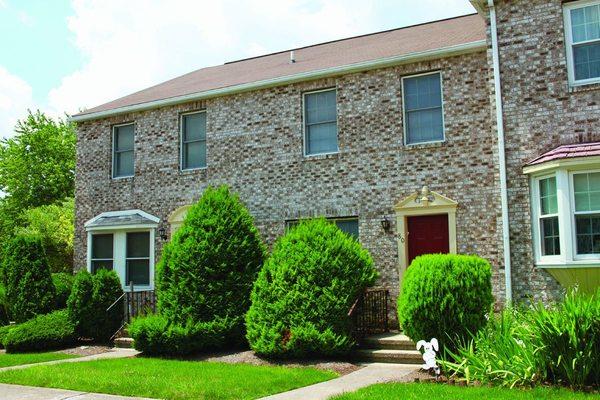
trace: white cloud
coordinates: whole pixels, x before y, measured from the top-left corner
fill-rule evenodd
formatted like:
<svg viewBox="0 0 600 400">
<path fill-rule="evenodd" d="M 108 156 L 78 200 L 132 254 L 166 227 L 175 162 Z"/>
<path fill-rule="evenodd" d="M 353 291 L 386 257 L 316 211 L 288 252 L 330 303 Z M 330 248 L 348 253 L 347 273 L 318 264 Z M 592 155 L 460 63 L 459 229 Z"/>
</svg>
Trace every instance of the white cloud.
<svg viewBox="0 0 600 400">
<path fill-rule="evenodd" d="M 83 108 L 97 105 L 195 69 L 237 59 L 372 31 L 376 29 L 372 0 L 320 0 L 309 2 L 302 0 L 234 0 L 212 1 L 183 0 L 163 1 L 132 0 L 125 2 L 119 0 L 73 0 L 74 15 L 68 19 L 68 25 L 74 36 L 74 42 L 86 59 L 81 68 L 62 79 L 61 84 L 49 92 L 48 101 L 51 108 L 71 113 Z"/>
<path fill-rule="evenodd" d="M 32 96 L 32 88 L 28 83 L 19 77 L 10 73 L 6 68 L 0 66 L 0 137 L 8 137 L 13 135 L 13 129 L 18 119 L 24 117 L 28 108 L 34 108 L 34 104 Z"/>
<path fill-rule="evenodd" d="M 18 17 L 21 23 L 26 26 L 29 27 L 33 27 L 35 23 L 35 18 L 26 12 L 24 11 L 19 11 L 18 13 Z"/>
</svg>

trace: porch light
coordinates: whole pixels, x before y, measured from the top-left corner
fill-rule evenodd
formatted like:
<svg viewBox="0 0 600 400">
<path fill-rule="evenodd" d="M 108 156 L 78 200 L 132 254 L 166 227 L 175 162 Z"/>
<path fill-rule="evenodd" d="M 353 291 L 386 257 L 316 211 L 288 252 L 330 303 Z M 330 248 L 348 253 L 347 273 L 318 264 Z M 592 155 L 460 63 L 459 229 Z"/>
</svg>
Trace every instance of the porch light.
<svg viewBox="0 0 600 400">
<path fill-rule="evenodd" d="M 381 219 L 381 224 L 384 231 L 384 232 L 388 233 L 390 231 L 391 227 L 391 222 L 388 218 L 387 216 L 383 216 L 382 221 Z"/>
<path fill-rule="evenodd" d="M 163 227 L 162 227 L 158 229 L 158 233 L 161 240 L 166 241 L 168 237 L 167 236 L 166 229 Z"/>
</svg>

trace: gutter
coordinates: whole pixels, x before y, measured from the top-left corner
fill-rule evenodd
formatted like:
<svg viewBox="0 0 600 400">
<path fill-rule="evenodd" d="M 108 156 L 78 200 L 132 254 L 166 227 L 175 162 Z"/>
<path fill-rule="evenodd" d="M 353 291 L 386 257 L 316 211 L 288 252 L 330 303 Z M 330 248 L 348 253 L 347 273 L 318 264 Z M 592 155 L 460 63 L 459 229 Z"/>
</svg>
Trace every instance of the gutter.
<svg viewBox="0 0 600 400">
<path fill-rule="evenodd" d="M 505 142 L 501 85 L 501 80 L 499 58 L 497 29 L 496 12 L 493 0 L 487 0 L 490 19 L 494 81 L 497 133 L 500 185 L 502 228 L 503 251 L 505 271 L 505 294 L 507 303 L 512 303 L 512 278 L 510 248 L 510 240 L 509 219 L 505 151 Z"/>
<path fill-rule="evenodd" d="M 267 88 L 305 81 L 358 72 L 433 59 L 442 58 L 481 51 L 487 49 L 487 44 L 485 40 L 481 40 L 432 50 L 384 58 L 328 68 L 268 79 L 200 92 L 137 104 L 117 108 L 109 110 L 79 114 L 69 117 L 71 122 L 80 122 L 103 118 L 120 114 L 146 110 L 183 103 Z"/>
</svg>

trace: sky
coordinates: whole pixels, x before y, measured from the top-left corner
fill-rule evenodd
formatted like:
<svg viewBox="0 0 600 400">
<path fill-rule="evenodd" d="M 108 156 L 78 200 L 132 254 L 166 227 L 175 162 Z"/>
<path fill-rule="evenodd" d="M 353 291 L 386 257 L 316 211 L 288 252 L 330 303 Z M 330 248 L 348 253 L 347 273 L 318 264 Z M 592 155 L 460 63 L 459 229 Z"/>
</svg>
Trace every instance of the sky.
<svg viewBox="0 0 600 400">
<path fill-rule="evenodd" d="M 26 116 L 27 110 L 39 109 L 54 117 L 63 117 L 117 98 L 196 69 L 239 59 L 347 37 L 421 23 L 476 12 L 467 0 L 155 0 L 0 0 L 0 137 L 10 137 L 17 120 Z"/>
</svg>

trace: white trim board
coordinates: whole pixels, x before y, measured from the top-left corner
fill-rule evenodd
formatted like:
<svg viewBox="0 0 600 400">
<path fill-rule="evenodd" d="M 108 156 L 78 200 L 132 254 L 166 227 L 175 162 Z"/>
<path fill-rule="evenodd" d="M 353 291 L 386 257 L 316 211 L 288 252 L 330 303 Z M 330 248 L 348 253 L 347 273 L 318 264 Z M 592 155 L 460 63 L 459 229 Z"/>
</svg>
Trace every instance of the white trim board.
<svg viewBox="0 0 600 400">
<path fill-rule="evenodd" d="M 449 57 L 482 51 L 487 49 L 486 39 L 472 42 L 430 50 L 383 58 L 351 64 L 301 73 L 220 88 L 131 105 L 108 110 L 76 115 L 69 117 L 69 121 L 79 122 L 103 118 L 124 113 L 152 109 L 172 105 L 261 89 L 304 81 L 358 72 L 433 59 Z"/>
</svg>

